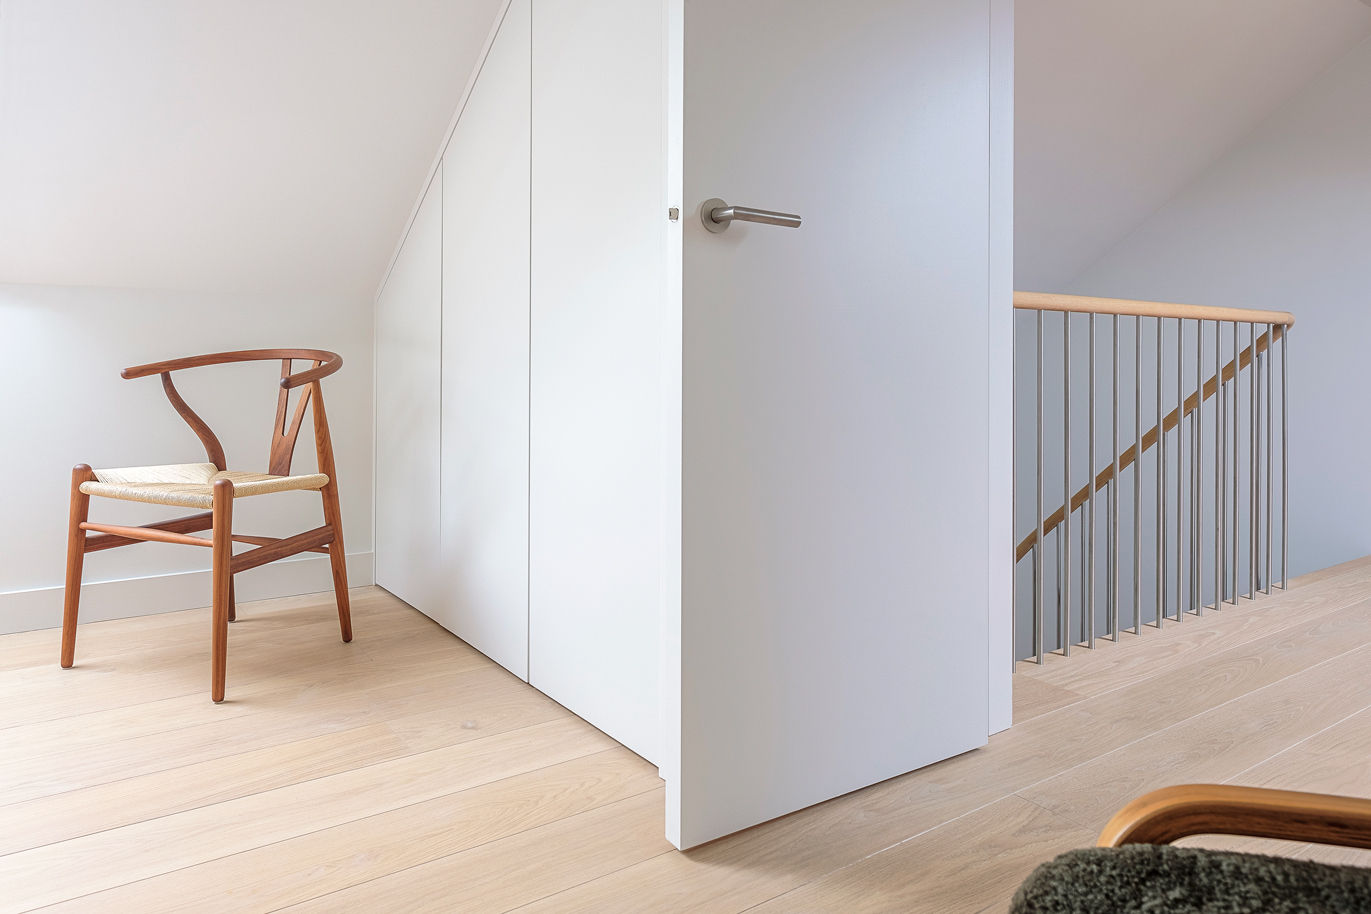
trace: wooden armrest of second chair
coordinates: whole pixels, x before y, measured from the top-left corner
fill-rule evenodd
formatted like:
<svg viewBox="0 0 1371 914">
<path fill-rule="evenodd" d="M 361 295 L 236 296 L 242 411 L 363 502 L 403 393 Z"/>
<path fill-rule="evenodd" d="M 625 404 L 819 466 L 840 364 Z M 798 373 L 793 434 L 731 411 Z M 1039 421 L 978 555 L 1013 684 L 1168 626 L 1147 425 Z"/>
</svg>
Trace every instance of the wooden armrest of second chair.
<svg viewBox="0 0 1371 914">
<path fill-rule="evenodd" d="M 1108 822 L 1097 843 L 1102 847 L 1118 847 L 1129 844 L 1168 844 L 1187 836 L 1210 834 L 1229 834 L 1371 849 L 1371 799 L 1242 786 L 1197 784 L 1169 787 L 1147 793 L 1126 805 Z"/>
</svg>

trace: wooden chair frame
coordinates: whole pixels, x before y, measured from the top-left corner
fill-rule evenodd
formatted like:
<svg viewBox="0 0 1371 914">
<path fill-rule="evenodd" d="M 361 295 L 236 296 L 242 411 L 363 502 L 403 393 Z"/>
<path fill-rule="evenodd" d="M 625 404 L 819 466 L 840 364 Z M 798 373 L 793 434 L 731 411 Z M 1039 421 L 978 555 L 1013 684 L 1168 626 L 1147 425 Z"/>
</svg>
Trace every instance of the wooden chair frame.
<svg viewBox="0 0 1371 914">
<path fill-rule="evenodd" d="M 79 488 L 97 479 L 89 464 L 76 465 L 72 475 L 61 659 L 61 668 L 73 667 L 83 562 L 86 553 L 149 541 L 208 547 L 212 550 L 212 634 L 211 697 L 217 704 L 225 699 L 227 624 L 236 620 L 234 574 L 308 550 L 329 555 L 342 640 L 350 643 L 352 636 L 345 552 L 334 455 L 320 381 L 340 369 L 343 359 L 333 352 L 309 349 L 266 349 L 213 353 L 125 368 L 120 375 L 129 380 L 158 374 L 169 401 L 203 443 L 209 461 L 220 471 L 227 469 L 222 446 L 207 424 L 186 404 L 172 382 L 171 374 L 179 370 L 227 363 L 268 360 L 281 362 L 280 389 L 266 472 L 272 475 L 289 476 L 295 446 L 307 407 L 311 407 L 318 471 L 329 479 L 321 489 L 324 525 L 286 539 L 233 533 L 234 484 L 230 479 L 217 479 L 212 486 L 212 510 L 135 528 L 88 522 L 90 497 Z M 298 359 L 312 362 L 312 368 L 292 373 L 292 363 Z M 293 413 L 288 410 L 291 390 L 303 388 Z M 234 556 L 233 542 L 252 544 L 257 547 Z M 211 531 L 210 539 L 188 535 L 203 530 Z"/>
<path fill-rule="evenodd" d="M 1169 844 L 1184 837 L 1209 834 L 1225 834 L 1296 841 L 1371 849 L 1371 799 L 1242 786 L 1197 784 L 1163 788 L 1141 796 L 1124 807 L 1110 820 L 1099 838 L 1098 847 L 1117 847 L 1129 844 Z"/>
</svg>

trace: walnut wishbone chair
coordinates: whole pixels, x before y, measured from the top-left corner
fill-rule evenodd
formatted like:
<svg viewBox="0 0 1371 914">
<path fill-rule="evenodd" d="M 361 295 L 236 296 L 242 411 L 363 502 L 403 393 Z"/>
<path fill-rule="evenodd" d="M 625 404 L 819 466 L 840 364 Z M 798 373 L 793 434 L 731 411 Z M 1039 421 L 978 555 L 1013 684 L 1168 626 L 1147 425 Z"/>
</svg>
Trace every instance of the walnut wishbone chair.
<svg viewBox="0 0 1371 914">
<path fill-rule="evenodd" d="M 62 668 L 73 667 L 83 559 L 86 553 L 148 541 L 209 547 L 212 557 L 211 698 L 217 703 L 225 698 L 228 623 L 236 617 L 233 575 L 307 550 L 329 555 L 342 639 L 352 641 L 345 551 L 333 451 L 320 382 L 342 366 L 342 357 L 329 351 L 309 349 L 265 349 L 214 353 L 126 368 L 121 374 L 126 379 L 159 375 L 168 400 L 204 444 L 209 463 L 92 470 L 86 463 L 75 467 L 72 476 L 61 660 Z M 183 400 L 171 380 L 174 371 L 220 364 L 260 360 L 281 361 L 279 392 L 266 474 L 228 471 L 223 448 L 207 424 Z M 302 533 L 283 538 L 234 534 L 232 527 L 234 499 L 300 489 L 317 491 L 322 495 L 324 525 Z M 202 509 L 201 513 L 137 527 L 90 523 L 87 518 L 91 496 Z M 307 407 L 312 413 L 318 472 L 292 476 L 290 471 L 295 445 Z M 233 542 L 247 543 L 256 547 L 234 556 Z M 303 387 L 292 413 L 289 409 L 290 391 Z M 312 367 L 292 373 L 293 361 L 312 361 Z M 210 529 L 210 538 L 188 535 Z"/>
</svg>

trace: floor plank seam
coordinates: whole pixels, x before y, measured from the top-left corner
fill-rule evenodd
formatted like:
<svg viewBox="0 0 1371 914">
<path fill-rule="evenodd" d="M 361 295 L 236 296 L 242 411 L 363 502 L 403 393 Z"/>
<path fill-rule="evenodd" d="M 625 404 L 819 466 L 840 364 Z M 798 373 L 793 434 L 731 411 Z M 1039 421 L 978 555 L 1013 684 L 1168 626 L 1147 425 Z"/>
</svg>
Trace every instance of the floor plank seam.
<svg viewBox="0 0 1371 914">
<path fill-rule="evenodd" d="M 1250 772 L 1299 747 L 1371 710 L 1370 704 L 1321 729 L 1298 740 L 1294 743 L 1232 775 L 1225 779 L 1223 783 L 1233 783 Z"/>
</svg>

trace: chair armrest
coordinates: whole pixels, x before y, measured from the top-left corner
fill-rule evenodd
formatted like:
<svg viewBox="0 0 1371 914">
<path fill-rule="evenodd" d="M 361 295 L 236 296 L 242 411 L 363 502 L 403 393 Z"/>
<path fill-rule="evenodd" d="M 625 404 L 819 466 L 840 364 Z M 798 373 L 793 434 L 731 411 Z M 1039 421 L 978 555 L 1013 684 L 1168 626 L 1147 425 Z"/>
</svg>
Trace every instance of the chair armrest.
<svg viewBox="0 0 1371 914">
<path fill-rule="evenodd" d="M 1364 848 L 1371 848 L 1371 800 L 1360 798 L 1262 788 L 1225 785 L 1183 785 L 1156 790 L 1135 799 L 1118 812 L 1105 827 L 1097 843 L 1102 847 L 1116 847 L 1128 844 L 1168 844 L 1187 836 L 1206 834 L 1227 834 Z"/>
</svg>

